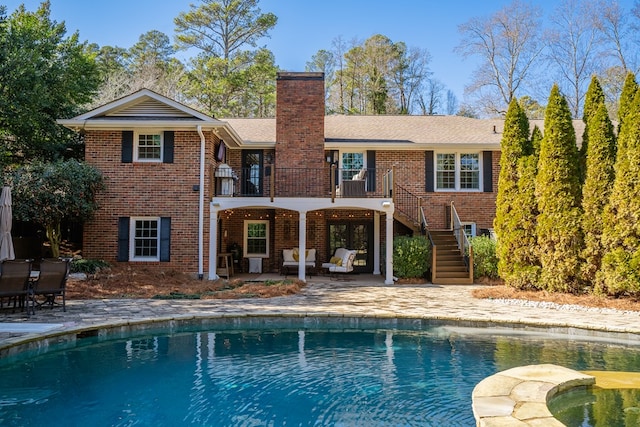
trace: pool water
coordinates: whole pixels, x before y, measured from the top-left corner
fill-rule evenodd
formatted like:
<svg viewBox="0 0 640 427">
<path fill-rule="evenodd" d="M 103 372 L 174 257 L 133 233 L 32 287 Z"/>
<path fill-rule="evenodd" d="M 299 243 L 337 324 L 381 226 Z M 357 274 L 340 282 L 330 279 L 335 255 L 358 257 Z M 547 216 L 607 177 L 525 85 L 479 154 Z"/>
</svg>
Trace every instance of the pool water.
<svg viewBox="0 0 640 427">
<path fill-rule="evenodd" d="M 27 355 L 0 362 L 0 426 L 168 426 L 475 426 L 471 405 L 471 394 L 475 385 L 484 378 L 504 369 L 526 364 L 553 363 L 581 370 L 640 370 L 640 349 L 609 343 L 581 342 L 564 338 L 532 336 L 507 329 L 479 329 L 450 326 L 431 326 L 413 330 L 380 329 L 374 330 L 277 330 L 214 330 L 172 333 L 160 332 L 118 340 L 100 341 L 96 338 L 85 338 L 72 347 L 55 349 L 39 355 Z"/>
<path fill-rule="evenodd" d="M 594 427 L 598 426 L 617 427 L 635 427 L 640 426 L 640 389 L 605 389 L 589 388 L 573 390 L 558 396 L 550 402 L 550 409 L 556 418 L 568 426 Z"/>
</svg>

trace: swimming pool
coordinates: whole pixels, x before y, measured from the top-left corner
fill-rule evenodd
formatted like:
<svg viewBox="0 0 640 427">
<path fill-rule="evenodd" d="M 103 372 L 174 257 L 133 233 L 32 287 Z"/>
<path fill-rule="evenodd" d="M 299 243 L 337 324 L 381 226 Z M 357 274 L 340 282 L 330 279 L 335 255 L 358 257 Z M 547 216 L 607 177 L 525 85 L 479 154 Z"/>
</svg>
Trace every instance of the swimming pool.
<svg viewBox="0 0 640 427">
<path fill-rule="evenodd" d="M 302 320 L 268 321 L 258 326 L 249 319 L 225 320 L 219 323 L 189 324 L 145 330 L 120 338 L 100 336 L 84 338 L 34 354 L 27 353 L 0 361 L 0 425 L 29 425 L 162 426 L 190 425 L 209 426 L 304 426 L 321 425 L 344 426 L 467 426 L 475 425 L 471 408 L 471 393 L 475 385 L 484 378 L 504 369 L 527 364 L 552 363 L 579 370 L 640 370 L 640 348 L 606 341 L 596 342 L 562 334 L 552 335 L 516 328 L 477 328 L 431 321 L 378 322 L 374 328 L 363 321 L 333 321 L 332 325 L 311 324 Z"/>
</svg>

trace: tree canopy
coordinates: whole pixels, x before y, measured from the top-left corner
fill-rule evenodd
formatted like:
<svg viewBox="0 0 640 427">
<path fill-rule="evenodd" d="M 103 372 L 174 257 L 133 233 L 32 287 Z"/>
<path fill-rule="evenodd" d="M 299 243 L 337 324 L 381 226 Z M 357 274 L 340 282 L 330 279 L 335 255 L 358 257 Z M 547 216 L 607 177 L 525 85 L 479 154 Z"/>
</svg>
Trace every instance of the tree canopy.
<svg viewBox="0 0 640 427">
<path fill-rule="evenodd" d="M 103 179 L 101 173 L 95 168 L 77 160 L 60 160 L 52 163 L 37 161 L 18 167 L 4 178 L 12 188 L 13 215 L 17 220 L 36 223 L 42 226 L 51 245 L 53 257 L 58 257 L 61 238 L 60 226 L 63 220 L 82 221 L 87 220 L 98 207 L 95 196 L 103 187 Z"/>
<path fill-rule="evenodd" d="M 64 23 L 58 23 L 50 19 L 50 2 L 45 0 L 35 12 L 28 12 L 23 5 L 8 17 L 0 18 L 0 136 L 3 136 L 11 158 L 0 159 L 4 164 L 34 158 L 56 158 L 79 154 L 68 151 L 77 147 L 75 135 L 56 124 L 55 119 L 67 118 L 79 113 L 81 108 L 92 100 L 99 83 L 95 60 L 86 43 L 80 43 L 77 32 L 67 38 Z"/>
</svg>

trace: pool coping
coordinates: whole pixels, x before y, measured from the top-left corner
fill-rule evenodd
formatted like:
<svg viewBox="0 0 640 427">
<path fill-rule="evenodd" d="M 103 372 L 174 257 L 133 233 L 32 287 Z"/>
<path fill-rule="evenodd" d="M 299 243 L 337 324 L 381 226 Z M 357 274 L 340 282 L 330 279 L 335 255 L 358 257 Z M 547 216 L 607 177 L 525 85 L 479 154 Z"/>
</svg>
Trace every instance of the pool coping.
<svg viewBox="0 0 640 427">
<path fill-rule="evenodd" d="M 549 364 L 541 364 L 516 367 L 498 373 L 486 378 L 476 385 L 472 393 L 472 405 L 474 416 L 479 427 L 525 426 L 565 426 L 554 417 L 548 407 L 548 403 L 556 394 L 575 388 L 591 386 L 595 384 L 595 377 L 557 365 Z"/>
</svg>

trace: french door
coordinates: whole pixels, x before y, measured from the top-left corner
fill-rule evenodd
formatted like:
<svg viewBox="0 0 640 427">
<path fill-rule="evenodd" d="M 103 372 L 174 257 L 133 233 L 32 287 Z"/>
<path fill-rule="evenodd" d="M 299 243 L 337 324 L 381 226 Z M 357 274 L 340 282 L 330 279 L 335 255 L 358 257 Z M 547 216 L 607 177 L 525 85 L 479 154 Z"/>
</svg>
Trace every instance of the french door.
<svg viewBox="0 0 640 427">
<path fill-rule="evenodd" d="M 373 254 L 370 245 L 373 241 L 373 223 L 370 221 L 348 220 L 350 221 L 333 221 L 328 223 L 328 254 L 332 255 L 336 249 L 342 247 L 356 250 L 357 254 L 354 263 L 354 271 L 362 273 L 371 273 L 373 270 Z"/>
</svg>

